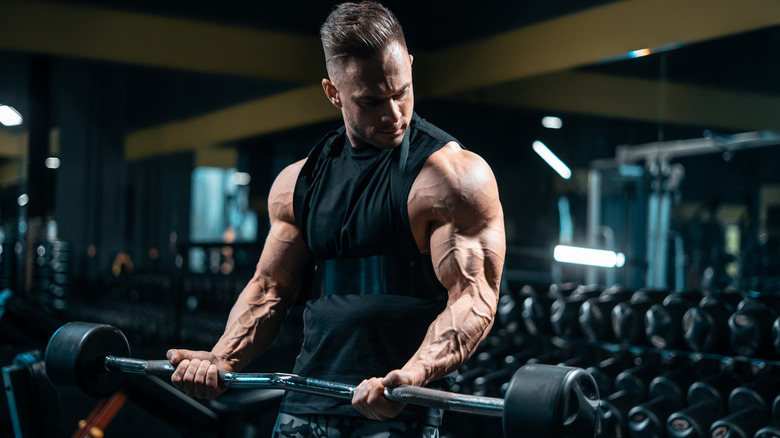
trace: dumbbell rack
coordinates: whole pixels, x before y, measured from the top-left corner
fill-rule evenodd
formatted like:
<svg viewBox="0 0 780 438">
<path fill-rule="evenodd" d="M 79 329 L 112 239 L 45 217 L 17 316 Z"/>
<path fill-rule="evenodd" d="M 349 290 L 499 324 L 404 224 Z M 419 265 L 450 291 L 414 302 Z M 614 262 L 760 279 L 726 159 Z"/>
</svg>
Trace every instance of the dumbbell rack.
<svg viewBox="0 0 780 438">
<path fill-rule="evenodd" d="M 736 354 L 704 352 L 681 348 L 660 348 L 647 344 L 619 342 L 614 340 L 588 339 L 584 336 L 560 336 L 547 327 L 530 334 L 519 312 L 515 312 L 510 319 L 500 315 L 493 329 L 469 362 L 462 367 L 455 389 L 487 396 L 500 396 L 504 383 L 500 381 L 502 376 L 502 367 L 508 367 L 506 361 L 512 358 L 543 363 L 557 363 L 585 368 L 599 374 L 598 366 L 609 359 L 623 363 L 625 372 L 634 366 L 653 364 L 656 379 L 667 375 L 682 374 L 680 370 L 689 369 L 698 375 L 698 381 L 710 378 L 717 374 L 731 372 L 738 374 L 743 378 L 743 383 L 764 378 L 772 381 L 772 375 L 780 375 L 780 357 L 771 354 L 764 356 L 748 356 Z M 632 412 L 643 413 L 647 410 L 665 415 L 661 420 L 665 421 L 672 413 L 690 406 L 684 398 L 676 405 L 666 400 L 654 402 L 646 391 L 633 399 L 636 404 Z M 602 406 L 604 410 L 612 400 L 617 399 L 614 380 L 601 390 Z M 748 421 L 755 423 L 769 423 L 772 404 L 770 399 L 766 412 Z M 618 430 L 602 430 L 598 435 L 603 438 L 631 434 L 629 429 Z M 724 412 L 722 416 L 732 428 L 734 419 L 724 418 L 736 412 Z M 460 424 L 448 426 L 456 430 L 468 429 L 469 425 Z M 491 424 L 481 424 L 474 427 L 480 430 L 491 430 Z M 491 361 L 490 355 L 501 355 L 504 363 L 499 363 L 495 357 Z M 661 436 L 672 436 L 661 430 Z M 637 419 L 642 417 L 638 414 L 631 418 Z M 520 366 L 524 363 L 516 363 L 511 366 Z M 780 422 L 780 418 L 774 418 L 774 422 Z M 628 421 L 627 416 L 620 421 Z M 726 399 L 729 394 L 722 394 Z"/>
</svg>

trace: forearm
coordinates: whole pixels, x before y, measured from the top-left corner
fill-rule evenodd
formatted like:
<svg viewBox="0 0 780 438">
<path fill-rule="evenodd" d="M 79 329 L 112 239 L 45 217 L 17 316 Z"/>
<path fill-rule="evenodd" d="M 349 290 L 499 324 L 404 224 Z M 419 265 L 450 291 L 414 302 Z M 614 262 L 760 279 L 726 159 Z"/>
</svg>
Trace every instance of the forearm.
<svg viewBox="0 0 780 438">
<path fill-rule="evenodd" d="M 281 298 L 279 293 L 273 293 L 273 290 L 254 278 L 239 296 L 229 315 L 225 330 L 223 334 L 212 350 L 213 354 L 235 371 L 240 371 L 253 359 L 267 349 L 272 343 L 279 331 L 289 309 L 289 305 Z"/>
<path fill-rule="evenodd" d="M 431 324 L 420 347 L 401 370 L 413 373 L 416 385 L 423 386 L 460 368 L 472 354 L 491 328 L 496 311 L 497 301 L 497 291 L 484 285 L 456 294 L 456 298 L 451 299 L 444 311 Z"/>
</svg>

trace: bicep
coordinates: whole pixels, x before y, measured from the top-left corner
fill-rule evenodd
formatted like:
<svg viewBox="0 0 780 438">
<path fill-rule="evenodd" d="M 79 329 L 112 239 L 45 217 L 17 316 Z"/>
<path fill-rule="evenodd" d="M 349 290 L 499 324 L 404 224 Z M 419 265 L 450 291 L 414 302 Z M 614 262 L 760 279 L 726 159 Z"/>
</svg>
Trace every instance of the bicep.
<svg viewBox="0 0 780 438">
<path fill-rule="evenodd" d="M 310 258 L 310 254 L 294 219 L 292 205 L 294 187 L 298 172 L 303 162 L 298 162 L 288 167 L 278 176 L 271 189 L 268 201 L 269 209 L 270 229 L 261 254 L 253 280 L 262 283 L 264 290 L 274 290 L 281 294 L 295 293 Z"/>
<path fill-rule="evenodd" d="M 440 185 L 446 192 L 439 195 L 444 201 L 431 221 L 430 230 L 430 249 L 434 267 L 441 282 L 451 293 L 466 290 L 475 289 L 479 290 L 490 289 L 485 293 L 497 293 L 499 287 L 506 247 L 502 211 L 495 179 L 487 164 L 478 157 L 470 155 L 464 164 L 455 169 L 454 177 L 447 178 L 453 183 Z"/>
<path fill-rule="evenodd" d="M 490 224 L 480 229 L 470 233 L 463 233 L 452 223 L 438 225 L 432 232 L 430 240 L 431 254 L 435 272 L 442 284 L 450 291 L 450 295 L 458 295 L 462 292 L 471 290 L 497 292 L 500 282 L 503 266 L 505 247 L 503 228 L 497 224 Z"/>
</svg>

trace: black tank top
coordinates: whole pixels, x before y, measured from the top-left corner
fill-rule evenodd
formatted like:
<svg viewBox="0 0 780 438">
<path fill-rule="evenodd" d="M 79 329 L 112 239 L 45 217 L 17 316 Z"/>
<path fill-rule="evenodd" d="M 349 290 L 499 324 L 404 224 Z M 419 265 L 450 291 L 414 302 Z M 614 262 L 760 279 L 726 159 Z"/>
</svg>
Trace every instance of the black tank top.
<svg viewBox="0 0 780 438">
<path fill-rule="evenodd" d="M 381 376 L 404 365 L 420 345 L 430 324 L 443 311 L 446 301 L 446 289 L 436 280 L 429 255 L 421 255 L 413 238 L 408 218 L 407 199 L 413 183 L 428 158 L 454 138 L 414 114 L 402 144 L 395 148 L 351 147 L 343 128 L 329 134 L 314 147 L 296 182 L 293 205 L 296 222 L 307 245 L 317 261 L 317 280 L 313 298 L 307 302 L 304 314 L 304 342 L 293 372 L 305 376 L 357 385 L 364 379 Z M 287 392 L 280 411 L 295 414 L 361 415 L 347 401 L 300 393 Z M 441 411 L 409 405 L 398 418 L 438 425 Z M 437 382 L 434 387 L 446 387 L 447 382 Z"/>
</svg>

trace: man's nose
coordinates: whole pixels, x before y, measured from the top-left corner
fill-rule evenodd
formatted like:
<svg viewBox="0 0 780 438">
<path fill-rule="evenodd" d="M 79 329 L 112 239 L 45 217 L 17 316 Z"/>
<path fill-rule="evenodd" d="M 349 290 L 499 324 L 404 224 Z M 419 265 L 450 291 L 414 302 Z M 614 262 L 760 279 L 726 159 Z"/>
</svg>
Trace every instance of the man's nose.
<svg viewBox="0 0 780 438">
<path fill-rule="evenodd" d="M 384 106 L 384 110 L 382 118 L 382 122 L 391 122 L 394 124 L 399 120 L 400 120 L 402 116 L 400 104 L 396 99 L 389 99 L 387 104 Z"/>
</svg>

